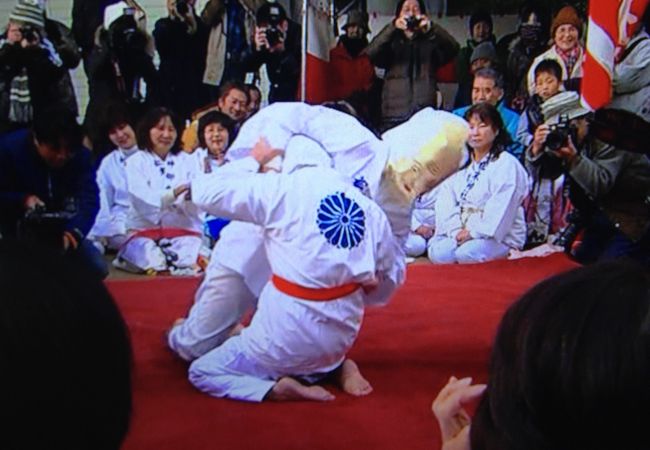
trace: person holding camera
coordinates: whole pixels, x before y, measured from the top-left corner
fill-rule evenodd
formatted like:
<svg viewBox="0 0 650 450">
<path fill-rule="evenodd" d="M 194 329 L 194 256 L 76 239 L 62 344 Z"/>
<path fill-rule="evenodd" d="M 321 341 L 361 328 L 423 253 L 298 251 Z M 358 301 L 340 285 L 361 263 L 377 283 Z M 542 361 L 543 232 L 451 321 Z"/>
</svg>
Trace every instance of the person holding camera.
<svg viewBox="0 0 650 450">
<path fill-rule="evenodd" d="M 107 268 L 100 254 L 86 238 L 95 220 L 99 207 L 98 188 L 95 179 L 95 172 L 90 152 L 81 145 L 82 133 L 74 115 L 67 109 L 60 106 L 36 111 L 31 130 L 23 129 L 4 135 L 0 141 L 0 234 L 5 238 L 17 237 L 50 247 L 72 258 L 80 259 L 92 268 L 97 275 L 104 277 L 108 274 Z"/>
<path fill-rule="evenodd" d="M 590 135 L 588 116 L 591 112 L 580 105 L 579 95 L 574 92 L 562 92 L 552 97 L 541 106 L 546 122 L 537 128 L 533 141 L 526 151 L 526 165 L 533 176 L 555 178 L 561 174 L 565 174 L 569 197 L 576 210 L 569 218 L 571 222 L 560 235 L 559 242 L 580 262 L 585 263 L 625 256 L 632 257 L 650 265 L 650 161 L 645 155 L 621 150 L 602 142 Z M 572 250 L 572 244 L 580 230 L 584 231 L 581 244 Z"/>
<path fill-rule="evenodd" d="M 402 0 L 398 3 L 395 13 L 395 19 L 385 26 L 382 30 L 370 43 L 366 51 L 374 65 L 386 70 L 382 94 L 382 118 L 381 129 L 384 131 L 406 121 L 416 112 L 427 106 L 436 106 L 437 88 L 436 71 L 449 62 L 456 56 L 460 48 L 458 42 L 445 30 L 427 17 L 423 0 Z"/>
<path fill-rule="evenodd" d="M 61 103 L 59 83 L 65 72 L 62 61 L 54 46 L 45 36 L 45 21 L 42 6 L 31 0 L 20 0 L 10 15 L 6 33 L 0 37 L 0 134 L 27 126 L 31 123 L 34 112 L 49 105 Z"/>
<path fill-rule="evenodd" d="M 191 113 L 204 104 L 207 92 L 203 84 L 203 76 L 205 69 L 206 50 L 209 32 L 208 28 L 197 16 L 194 10 L 194 0 L 167 0 L 168 17 L 159 19 L 156 23 L 153 35 L 160 60 L 159 68 L 162 104 L 172 109 L 184 121 L 190 119 Z"/>
<path fill-rule="evenodd" d="M 267 74 L 271 84 L 269 95 L 269 103 L 281 101 L 296 101 L 301 64 L 301 29 L 299 25 L 289 19 L 283 7 L 278 3 L 267 2 L 257 10 L 254 37 L 254 50 L 245 57 L 243 64 L 246 72 L 256 72 L 262 64 L 266 64 Z"/>
<path fill-rule="evenodd" d="M 89 90 L 89 100 L 85 120 L 86 131 L 92 142 L 94 152 L 100 153 L 112 150 L 112 145 L 106 141 L 101 125 L 104 105 L 109 101 L 120 101 L 127 105 L 136 119 L 140 117 L 149 106 L 159 104 L 159 75 L 153 61 L 153 49 L 151 37 L 140 29 L 135 16 L 136 10 L 123 2 L 109 6 L 105 11 L 103 27 L 97 29 L 95 45 L 88 58 L 87 67 Z M 142 82 L 146 85 L 146 96 L 143 92 Z"/>
</svg>

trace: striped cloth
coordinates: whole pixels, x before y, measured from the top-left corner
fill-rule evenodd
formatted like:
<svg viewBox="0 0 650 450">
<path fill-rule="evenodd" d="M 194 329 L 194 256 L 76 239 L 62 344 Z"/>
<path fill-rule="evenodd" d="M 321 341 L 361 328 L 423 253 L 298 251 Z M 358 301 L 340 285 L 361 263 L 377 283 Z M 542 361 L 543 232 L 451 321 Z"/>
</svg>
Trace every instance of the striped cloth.
<svg viewBox="0 0 650 450">
<path fill-rule="evenodd" d="M 585 60 L 583 64 L 583 76 L 581 94 L 582 105 L 591 110 L 595 110 L 608 104 L 612 97 L 612 77 L 616 56 L 627 43 L 636 28 L 649 0 L 591 0 L 589 4 L 589 18 Z"/>
</svg>

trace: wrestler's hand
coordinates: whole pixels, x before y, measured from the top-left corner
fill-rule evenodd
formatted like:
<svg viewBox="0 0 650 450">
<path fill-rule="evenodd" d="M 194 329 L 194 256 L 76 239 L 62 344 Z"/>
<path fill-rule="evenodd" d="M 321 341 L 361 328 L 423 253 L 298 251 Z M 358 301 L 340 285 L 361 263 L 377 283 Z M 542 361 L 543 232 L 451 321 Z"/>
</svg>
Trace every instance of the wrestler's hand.
<svg viewBox="0 0 650 450">
<path fill-rule="evenodd" d="M 279 149 L 275 149 L 271 148 L 271 147 L 266 139 L 262 137 L 257 142 L 252 149 L 250 155 L 258 162 L 260 166 L 264 166 L 270 161 L 277 156 L 283 155 L 284 151 Z"/>
<path fill-rule="evenodd" d="M 189 183 L 185 183 L 178 186 L 173 190 L 175 198 L 177 198 L 183 194 L 185 194 L 184 199 L 186 200 L 190 200 L 191 196 L 190 185 Z"/>
<path fill-rule="evenodd" d="M 470 450 L 469 434 L 471 422 L 471 418 L 464 408 L 466 404 L 477 399 L 482 395 L 486 388 L 485 384 L 471 385 L 472 378 L 464 378 L 459 380 L 452 376 L 447 384 L 438 394 L 432 405 L 432 409 L 440 427 L 442 440 L 442 450 Z"/>
</svg>

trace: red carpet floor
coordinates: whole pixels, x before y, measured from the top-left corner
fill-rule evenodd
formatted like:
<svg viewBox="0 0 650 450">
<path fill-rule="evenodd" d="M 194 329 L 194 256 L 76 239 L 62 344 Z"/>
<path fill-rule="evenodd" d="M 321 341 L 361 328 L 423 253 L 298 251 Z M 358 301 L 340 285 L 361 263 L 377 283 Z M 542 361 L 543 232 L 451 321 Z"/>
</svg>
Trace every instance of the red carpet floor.
<svg viewBox="0 0 650 450">
<path fill-rule="evenodd" d="M 496 327 L 505 308 L 529 287 L 541 279 L 575 266 L 562 255 L 548 257 L 465 266 L 443 266 L 419 265 L 409 267 L 408 280 L 386 308 L 368 310 L 361 334 L 350 355 L 356 360 L 376 391 L 366 398 L 353 398 L 331 387 L 337 398 L 333 403 L 322 404 L 306 402 L 250 404 L 211 398 L 195 391 L 186 379 L 186 365 L 173 357 L 164 347 L 163 332 L 177 318 L 187 311 L 198 280 L 167 278 L 108 282 L 129 324 L 135 352 L 134 397 L 134 414 L 132 428 L 124 448 L 128 450 L 278 449 L 295 450 L 365 449 L 384 450 L 407 449 L 439 449 L 439 434 L 430 409 L 431 400 L 452 374 L 459 376 L 472 375 L 479 381 L 485 381 L 487 358 Z"/>
</svg>

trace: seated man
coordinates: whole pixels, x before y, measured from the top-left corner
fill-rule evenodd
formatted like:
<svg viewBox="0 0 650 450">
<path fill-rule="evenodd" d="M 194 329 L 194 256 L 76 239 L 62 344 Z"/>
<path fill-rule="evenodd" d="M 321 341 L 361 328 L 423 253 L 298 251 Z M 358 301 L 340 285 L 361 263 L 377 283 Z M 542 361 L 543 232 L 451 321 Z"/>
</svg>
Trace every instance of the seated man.
<svg viewBox="0 0 650 450">
<path fill-rule="evenodd" d="M 99 207 L 98 189 L 90 152 L 81 145 L 81 130 L 72 112 L 63 108 L 52 108 L 35 114 L 32 130 L 24 129 L 0 137 L 0 234 L 4 237 L 18 236 L 34 240 L 62 251 L 72 258 L 81 258 L 93 267 L 98 275 L 104 277 L 109 273 L 100 252 L 85 238 L 94 223 Z"/>
<path fill-rule="evenodd" d="M 282 174 L 256 174 L 257 170 L 276 154 L 263 140 L 256 144 L 249 157 L 232 164 L 217 177 L 205 177 L 192 183 L 193 201 L 211 213 L 258 224 L 262 227 L 264 245 L 273 273 L 272 279 L 261 293 L 257 311 L 250 326 L 195 361 L 190 368 L 190 379 L 195 386 L 211 395 L 251 401 L 305 399 L 324 401 L 334 399 L 331 394 L 319 386 L 304 387 L 297 379 L 317 381 L 333 371 L 344 391 L 354 395 L 370 394 L 371 386 L 361 375 L 356 365 L 344 357 L 359 333 L 364 305 L 385 304 L 404 277 L 403 237 L 399 236 L 403 210 L 410 211 L 413 199 L 387 170 L 382 179 L 376 202 L 370 199 L 344 175 L 328 167 L 331 163 L 327 153 L 321 151 L 323 163 L 306 161 L 303 155 L 310 147 L 311 154 L 318 153 L 319 144 L 303 136 L 290 139 L 286 154 L 295 161 L 291 165 L 285 160 Z M 431 177 L 422 171 L 423 185 L 431 182 Z M 456 151 L 459 159 L 460 151 L 459 147 L 447 150 Z M 285 334 L 280 330 L 297 330 Z"/>
<path fill-rule="evenodd" d="M 380 181 L 386 168 L 386 181 L 402 186 L 402 191 L 409 201 L 389 215 L 394 234 L 399 235 L 403 245 L 409 232 L 411 203 L 420 192 L 424 192 L 458 169 L 460 158 L 459 154 L 467 134 L 467 125 L 463 120 L 445 112 L 426 109 L 413 116 L 410 121 L 387 133 L 383 142 L 351 116 L 328 108 L 298 103 L 279 103 L 265 108 L 247 121 L 227 155 L 227 160 L 234 161 L 248 156 L 257 139 L 264 135 L 274 148 L 285 148 L 293 135 L 302 134 L 319 143 L 332 159 L 332 166 L 347 177 L 349 181 L 366 191 L 381 205 L 382 200 Z M 196 294 L 195 301 L 186 320 L 180 321 L 170 330 L 168 341 L 170 348 L 185 360 L 191 361 L 224 342 L 248 308 L 252 307 L 271 274 L 263 247 L 263 236 L 260 228 L 248 223 L 233 221 L 223 232 L 214 249 L 205 277 Z M 339 132 L 331 133 L 332 127 Z"/>
<path fill-rule="evenodd" d="M 509 136 L 512 143 L 508 146 L 507 151 L 517 157 L 523 153 L 523 146 L 515 141 L 519 119 L 519 115 L 505 105 L 504 98 L 504 80 L 503 75 L 494 69 L 490 68 L 484 68 L 477 71 L 474 75 L 472 87 L 472 105 L 460 108 L 454 110 L 453 113 L 463 117 L 469 108 L 473 105 L 483 102 L 487 102 L 497 107 Z"/>
</svg>

